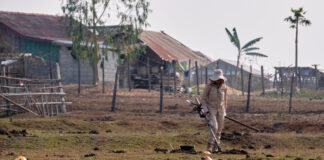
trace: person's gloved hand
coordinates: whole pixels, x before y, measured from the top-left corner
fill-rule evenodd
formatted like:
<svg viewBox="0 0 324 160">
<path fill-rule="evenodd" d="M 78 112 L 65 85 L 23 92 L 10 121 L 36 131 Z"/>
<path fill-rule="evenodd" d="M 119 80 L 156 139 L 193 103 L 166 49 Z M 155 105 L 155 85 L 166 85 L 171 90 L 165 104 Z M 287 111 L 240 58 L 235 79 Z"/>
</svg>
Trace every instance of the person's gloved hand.
<svg viewBox="0 0 324 160">
<path fill-rule="evenodd" d="M 202 109 L 201 111 L 203 116 L 207 116 L 209 113 L 208 109 Z"/>
</svg>

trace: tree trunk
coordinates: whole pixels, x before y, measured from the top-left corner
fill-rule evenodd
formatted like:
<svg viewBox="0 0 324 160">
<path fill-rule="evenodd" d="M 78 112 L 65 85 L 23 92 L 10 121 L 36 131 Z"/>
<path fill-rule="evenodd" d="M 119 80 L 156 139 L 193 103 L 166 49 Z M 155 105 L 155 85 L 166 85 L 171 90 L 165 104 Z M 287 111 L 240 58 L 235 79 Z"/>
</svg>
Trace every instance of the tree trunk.
<svg viewBox="0 0 324 160">
<path fill-rule="evenodd" d="M 96 3 L 95 0 L 92 0 L 92 7 L 93 7 L 92 11 L 93 15 L 92 16 L 93 30 L 92 35 L 93 33 L 93 39 L 94 47 L 92 55 L 93 61 L 93 85 L 97 86 L 98 84 L 99 79 L 98 74 L 98 64 L 97 66 L 98 60 L 98 46 L 97 41 L 96 28 L 97 30 L 96 25 L 96 21 L 95 23 L 96 19 L 97 15 L 96 16 L 95 3 Z"/>
<path fill-rule="evenodd" d="M 102 61 L 102 93 L 105 93 L 105 68 L 104 64 L 105 58 L 103 58 Z"/>
<path fill-rule="evenodd" d="M 296 30 L 295 49 L 295 72 L 296 78 L 297 78 L 299 74 L 298 73 L 298 26 L 299 26 L 298 24 L 299 20 L 297 16 Z M 296 87 L 298 87 L 298 79 L 296 82 Z"/>
<path fill-rule="evenodd" d="M 243 65 L 241 65 L 241 86 L 242 96 L 244 96 L 244 80 L 243 69 Z"/>
<path fill-rule="evenodd" d="M 235 76 L 236 78 L 237 74 L 240 62 L 240 58 L 241 52 L 239 51 L 237 59 L 237 63 L 235 71 Z"/>
<path fill-rule="evenodd" d="M 81 82 L 80 77 L 81 79 L 80 65 L 80 58 L 78 55 L 78 95 L 80 95 L 81 89 Z"/>
</svg>

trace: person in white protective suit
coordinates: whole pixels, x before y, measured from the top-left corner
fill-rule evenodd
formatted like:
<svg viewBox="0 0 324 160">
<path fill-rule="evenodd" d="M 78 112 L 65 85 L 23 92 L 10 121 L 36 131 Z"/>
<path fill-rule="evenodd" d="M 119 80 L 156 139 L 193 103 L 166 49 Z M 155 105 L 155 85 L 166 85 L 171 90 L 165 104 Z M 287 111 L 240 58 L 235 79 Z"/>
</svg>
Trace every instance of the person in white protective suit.
<svg viewBox="0 0 324 160">
<path fill-rule="evenodd" d="M 218 143 L 220 144 L 220 139 L 222 130 L 224 126 L 224 119 L 226 115 L 227 101 L 227 88 L 225 83 L 226 79 L 223 75 L 223 73 L 221 69 L 216 69 L 214 72 L 213 76 L 209 77 L 210 81 L 210 82 L 206 87 L 202 96 L 202 104 L 203 110 L 205 114 L 209 120 L 210 125 L 211 125 L 216 137 Z M 209 133 L 208 137 L 208 141 L 206 151 L 212 152 L 216 152 L 217 147 L 214 143 L 214 139 L 211 133 Z"/>
</svg>

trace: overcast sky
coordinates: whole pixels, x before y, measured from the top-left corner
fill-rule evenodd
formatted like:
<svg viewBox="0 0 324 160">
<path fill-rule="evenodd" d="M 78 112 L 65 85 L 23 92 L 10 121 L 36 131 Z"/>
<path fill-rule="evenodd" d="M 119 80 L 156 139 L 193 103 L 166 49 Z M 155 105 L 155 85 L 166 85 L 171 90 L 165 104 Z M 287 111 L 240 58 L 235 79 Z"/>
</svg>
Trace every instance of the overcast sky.
<svg viewBox="0 0 324 160">
<path fill-rule="evenodd" d="M 307 11 L 306 17 L 312 21 L 311 27 L 301 27 L 300 31 L 299 46 L 299 64 L 303 66 L 309 66 L 313 64 L 321 64 L 320 68 L 324 68 L 324 52 L 321 48 L 324 43 L 322 39 L 324 35 L 323 31 L 324 25 L 323 11 L 324 0 L 221 0 L 202 0 L 198 1 L 190 0 L 151 0 L 151 8 L 153 11 L 148 19 L 151 26 L 147 29 L 157 31 L 162 30 L 189 47 L 194 50 L 199 50 L 214 59 L 222 58 L 236 60 L 237 54 L 236 48 L 231 44 L 225 31 L 225 27 L 231 29 L 235 26 L 242 44 L 257 37 L 264 37 L 256 46 L 262 49 L 259 51 L 269 56 L 269 58 L 258 60 L 258 64 L 253 64 L 256 66 L 263 64 L 268 72 L 273 72 L 272 67 L 294 64 L 294 43 L 295 33 L 283 19 L 291 14 L 290 9 L 302 7 Z M 7 11 L 14 11 L 34 13 L 39 13 L 54 14 L 58 15 L 62 14 L 60 7 L 61 0 L 0 0 L 0 10 Z M 250 63 L 243 58 L 244 63 Z"/>
</svg>

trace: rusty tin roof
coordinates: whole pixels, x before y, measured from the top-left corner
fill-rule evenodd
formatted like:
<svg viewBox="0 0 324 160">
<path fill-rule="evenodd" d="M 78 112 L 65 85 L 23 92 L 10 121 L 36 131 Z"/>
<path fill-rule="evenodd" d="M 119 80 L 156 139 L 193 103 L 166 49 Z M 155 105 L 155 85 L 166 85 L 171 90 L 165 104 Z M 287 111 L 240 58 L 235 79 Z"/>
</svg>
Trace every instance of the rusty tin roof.
<svg viewBox="0 0 324 160">
<path fill-rule="evenodd" d="M 183 44 L 170 36 L 163 32 L 159 32 L 151 31 L 144 30 L 141 34 L 139 38 L 145 43 L 156 53 L 162 58 L 167 61 L 175 60 L 182 61 L 187 61 L 190 59 L 193 61 L 198 60 L 199 64 L 204 65 L 208 63 L 209 59 L 199 55 Z"/>
<path fill-rule="evenodd" d="M 29 13 L 11 12 L 0 11 L 0 23 L 4 25 L 21 36 L 29 39 L 33 39 L 43 41 L 66 40 L 70 39 L 67 37 L 66 33 L 65 24 L 61 19 L 61 17 L 53 15 L 49 15 Z"/>
</svg>

